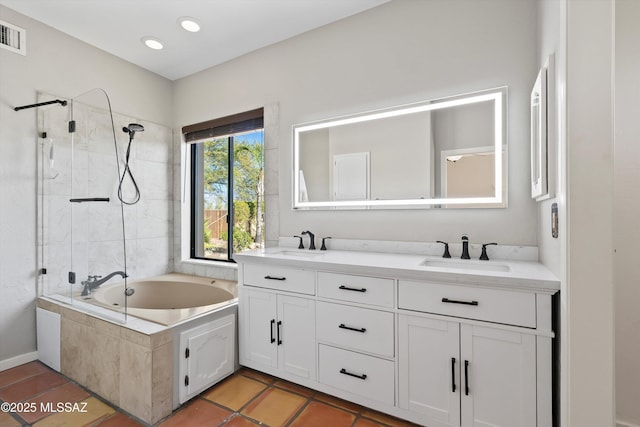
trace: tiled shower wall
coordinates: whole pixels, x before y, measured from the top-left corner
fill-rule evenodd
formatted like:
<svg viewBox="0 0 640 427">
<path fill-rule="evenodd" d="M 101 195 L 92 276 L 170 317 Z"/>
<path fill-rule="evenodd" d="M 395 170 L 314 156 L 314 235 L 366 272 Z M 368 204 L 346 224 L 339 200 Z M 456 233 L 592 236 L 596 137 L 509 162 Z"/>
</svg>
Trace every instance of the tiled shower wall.
<svg viewBox="0 0 640 427">
<path fill-rule="evenodd" d="M 46 269 L 46 274 L 39 273 L 39 294 L 65 293 L 69 291 L 68 272 L 73 270 L 78 277 L 74 290 L 80 290 L 79 282 L 89 275 L 104 275 L 117 270 L 125 270 L 121 208 L 117 195 L 119 178 L 114 145 L 114 127 L 121 175 L 124 168 L 124 160 L 129 137 L 122 129 L 130 123 L 141 123 L 146 130 L 136 133 L 131 149 L 129 165 L 140 190 L 140 201 L 133 205 L 124 205 L 127 272 L 132 279 L 148 277 L 173 271 L 173 167 L 172 130 L 165 126 L 113 112 L 113 123 L 105 102 L 91 106 L 75 101 L 72 108 L 77 131 L 72 135 L 67 131 L 72 106 L 42 109 L 38 116 L 39 147 L 38 152 L 38 267 Z M 110 202 L 70 203 L 71 197 L 110 197 Z M 126 200 L 131 200 L 133 193 L 128 175 L 124 181 L 123 192 Z"/>
</svg>

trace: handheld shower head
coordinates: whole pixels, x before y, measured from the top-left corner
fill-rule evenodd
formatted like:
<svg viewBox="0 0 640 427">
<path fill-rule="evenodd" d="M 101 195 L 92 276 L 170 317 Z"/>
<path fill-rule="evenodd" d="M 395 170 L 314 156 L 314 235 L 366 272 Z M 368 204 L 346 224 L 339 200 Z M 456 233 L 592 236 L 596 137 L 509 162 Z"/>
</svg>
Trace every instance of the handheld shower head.
<svg viewBox="0 0 640 427">
<path fill-rule="evenodd" d="M 129 133 L 130 138 L 133 138 L 135 132 L 140 132 L 144 131 L 144 126 L 140 124 L 133 123 L 129 123 L 128 127 L 123 127 L 123 132 L 128 133 Z"/>
</svg>

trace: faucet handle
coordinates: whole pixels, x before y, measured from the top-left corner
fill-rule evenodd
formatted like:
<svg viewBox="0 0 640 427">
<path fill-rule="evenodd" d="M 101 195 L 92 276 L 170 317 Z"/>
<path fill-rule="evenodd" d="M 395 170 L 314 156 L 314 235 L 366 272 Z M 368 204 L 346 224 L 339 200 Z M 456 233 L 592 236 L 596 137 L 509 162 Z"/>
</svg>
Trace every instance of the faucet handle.
<svg viewBox="0 0 640 427">
<path fill-rule="evenodd" d="M 444 245 L 444 252 L 442 256 L 444 258 L 451 258 L 451 256 L 449 252 L 449 246 L 447 242 L 441 241 L 437 241 L 437 243 L 440 243 Z"/>
<path fill-rule="evenodd" d="M 296 235 L 293 237 L 299 238 L 299 244 L 298 249 L 304 249 L 303 239 L 302 236 Z"/>
<path fill-rule="evenodd" d="M 332 237 L 323 237 L 322 240 L 322 242 L 320 250 L 326 251 L 327 249 L 325 244 L 325 240 L 328 239 L 332 239 Z"/>
<path fill-rule="evenodd" d="M 486 247 L 490 245 L 497 245 L 497 243 L 493 242 L 494 243 L 490 243 L 482 244 L 482 251 L 481 255 L 479 259 L 482 260 L 489 260 L 489 258 L 487 254 Z"/>
</svg>

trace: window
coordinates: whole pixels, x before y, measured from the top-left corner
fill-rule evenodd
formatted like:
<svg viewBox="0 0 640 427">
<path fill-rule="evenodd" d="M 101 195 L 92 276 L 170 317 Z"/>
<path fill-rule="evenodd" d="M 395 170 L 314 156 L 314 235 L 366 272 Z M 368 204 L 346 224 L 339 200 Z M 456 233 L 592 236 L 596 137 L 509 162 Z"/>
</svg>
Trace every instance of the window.
<svg viewBox="0 0 640 427">
<path fill-rule="evenodd" d="M 259 109 L 183 128 L 186 142 L 191 144 L 191 258 L 233 261 L 233 253 L 248 249 L 264 247 L 264 145 L 263 110 Z"/>
</svg>

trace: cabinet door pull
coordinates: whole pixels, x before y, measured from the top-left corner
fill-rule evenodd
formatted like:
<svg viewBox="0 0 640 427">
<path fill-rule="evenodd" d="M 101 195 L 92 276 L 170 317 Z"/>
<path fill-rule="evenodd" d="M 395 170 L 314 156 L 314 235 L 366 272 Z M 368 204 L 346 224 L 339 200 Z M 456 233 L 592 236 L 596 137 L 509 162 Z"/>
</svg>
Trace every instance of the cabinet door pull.
<svg viewBox="0 0 640 427">
<path fill-rule="evenodd" d="M 346 326 L 345 324 L 341 324 L 338 326 L 340 329 L 344 329 L 362 333 L 364 333 L 366 332 L 366 328 L 357 328 Z"/>
<path fill-rule="evenodd" d="M 452 392 L 455 393 L 457 388 L 456 386 L 455 379 L 455 366 L 456 360 L 453 356 L 451 359 L 451 365 L 452 385 Z"/>
<path fill-rule="evenodd" d="M 277 324 L 277 345 L 281 345 L 282 344 L 281 335 L 281 329 L 282 321 L 278 321 Z"/>
<path fill-rule="evenodd" d="M 344 285 L 340 285 L 338 289 L 345 290 L 359 292 L 365 292 L 368 290 L 365 288 L 354 288 L 348 287 Z"/>
<path fill-rule="evenodd" d="M 268 276 L 264 276 L 265 279 L 270 280 L 275 280 L 282 281 L 286 280 L 286 277 L 281 277 L 266 275 Z"/>
<path fill-rule="evenodd" d="M 461 304 L 466 305 L 478 306 L 479 305 L 478 301 L 467 301 L 453 300 L 446 298 L 442 298 L 442 302 L 445 303 Z"/>
<path fill-rule="evenodd" d="M 362 380 L 366 380 L 367 376 L 366 374 L 360 374 L 362 375 L 352 373 L 347 371 L 346 369 L 342 368 L 340 371 L 340 373 L 346 375 L 354 377 Z"/>
<path fill-rule="evenodd" d="M 465 360 L 465 370 L 464 368 L 465 374 L 465 395 L 469 396 L 469 388 L 468 371 L 469 361 L 467 360 Z"/>
<path fill-rule="evenodd" d="M 274 329 L 275 319 L 272 319 L 270 322 L 270 342 L 273 343 L 275 342 L 274 333 Z"/>
</svg>

